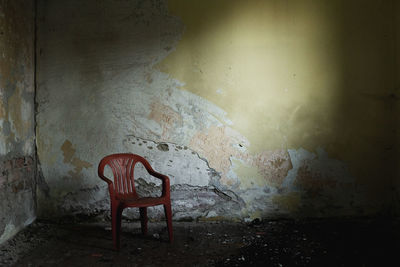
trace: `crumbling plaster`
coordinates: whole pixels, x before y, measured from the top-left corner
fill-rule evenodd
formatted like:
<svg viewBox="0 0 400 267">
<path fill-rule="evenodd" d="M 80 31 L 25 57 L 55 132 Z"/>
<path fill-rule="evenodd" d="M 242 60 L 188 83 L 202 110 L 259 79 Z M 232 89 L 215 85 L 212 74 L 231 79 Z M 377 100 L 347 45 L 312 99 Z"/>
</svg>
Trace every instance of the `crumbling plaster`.
<svg viewBox="0 0 400 267">
<path fill-rule="evenodd" d="M 35 209 L 35 165 L 34 160 L 35 156 L 34 105 L 34 1 L 10 0 L 0 0 L 0 7 L 0 244 L 8 239 L 25 226 L 29 224 L 36 218 Z"/>
<path fill-rule="evenodd" d="M 280 216 L 332 216 L 376 213 L 386 204 L 391 177 L 380 178 L 379 173 L 384 169 L 386 129 L 390 123 L 385 115 L 385 96 L 390 90 L 393 49 L 393 27 L 386 18 L 391 11 L 390 6 L 383 4 L 378 15 L 374 1 L 369 1 L 359 12 L 356 0 L 345 6 L 341 1 L 324 2 L 228 1 L 93 1 L 48 1 L 38 0 L 38 41 L 37 140 L 40 174 L 38 182 L 39 209 L 42 215 L 88 214 L 93 215 L 109 210 L 106 186 L 96 175 L 96 167 L 101 158 L 109 153 L 130 152 L 145 156 L 156 170 L 171 176 L 174 219 L 239 219 Z M 136 175 L 144 193 L 156 194 L 157 184 L 138 169 Z M 369 66 L 359 59 L 370 55 Z M 154 209 L 152 216 L 161 215 L 161 210 Z M 128 211 L 127 216 L 138 216 Z M 368 53 L 377 50 L 376 56 Z"/>
</svg>

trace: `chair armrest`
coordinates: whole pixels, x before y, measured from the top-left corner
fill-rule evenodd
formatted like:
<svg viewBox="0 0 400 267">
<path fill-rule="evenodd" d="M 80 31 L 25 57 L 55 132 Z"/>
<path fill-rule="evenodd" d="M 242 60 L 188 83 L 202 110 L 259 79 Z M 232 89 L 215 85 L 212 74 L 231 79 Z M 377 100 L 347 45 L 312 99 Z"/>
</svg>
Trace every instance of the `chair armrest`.
<svg viewBox="0 0 400 267">
<path fill-rule="evenodd" d="M 162 197 L 168 196 L 169 198 L 170 192 L 170 181 L 168 176 L 162 174 L 157 172 L 152 169 L 148 169 L 148 173 L 153 176 L 161 180 L 162 180 Z"/>
<path fill-rule="evenodd" d="M 113 182 L 109 179 L 100 173 L 98 173 L 98 176 L 108 184 L 109 192 L 111 200 L 114 200 L 115 198 L 115 194 L 113 186 Z"/>
<path fill-rule="evenodd" d="M 109 185 L 111 184 L 112 186 L 113 182 L 112 181 L 103 175 L 99 173 L 98 176 L 103 180 Z"/>
</svg>

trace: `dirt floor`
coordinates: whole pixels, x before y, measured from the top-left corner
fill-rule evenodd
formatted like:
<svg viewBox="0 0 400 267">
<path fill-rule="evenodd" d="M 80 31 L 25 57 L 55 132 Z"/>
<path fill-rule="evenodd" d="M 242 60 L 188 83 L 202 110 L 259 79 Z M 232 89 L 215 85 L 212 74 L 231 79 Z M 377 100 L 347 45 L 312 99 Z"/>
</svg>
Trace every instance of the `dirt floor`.
<svg viewBox="0 0 400 267">
<path fill-rule="evenodd" d="M 357 219 L 305 220 L 254 221 L 248 224 L 234 223 L 174 222 L 174 244 L 169 244 L 164 223 L 149 223 L 149 234 L 145 236 L 140 235 L 140 224 L 136 222 L 123 222 L 122 249 L 118 252 L 112 249 L 111 229 L 109 223 L 85 223 L 37 221 L 0 247 L 0 266 L 400 266 L 398 255 L 400 246 L 399 220 Z"/>
</svg>

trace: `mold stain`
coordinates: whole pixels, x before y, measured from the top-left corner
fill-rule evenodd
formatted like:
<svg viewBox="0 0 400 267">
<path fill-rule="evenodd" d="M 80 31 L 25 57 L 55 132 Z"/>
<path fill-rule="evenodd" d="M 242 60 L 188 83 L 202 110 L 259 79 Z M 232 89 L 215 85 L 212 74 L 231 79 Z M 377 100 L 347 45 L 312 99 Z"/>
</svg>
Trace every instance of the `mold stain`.
<svg viewBox="0 0 400 267">
<path fill-rule="evenodd" d="M 89 168 L 93 166 L 91 163 L 82 160 L 74 156 L 76 151 L 72 144 L 69 140 L 65 140 L 65 141 L 61 147 L 62 152 L 64 157 L 63 162 L 66 163 L 70 164 L 74 166 L 74 170 L 69 171 L 68 174 L 72 177 L 76 177 L 80 174 L 84 167 L 85 169 Z"/>
</svg>

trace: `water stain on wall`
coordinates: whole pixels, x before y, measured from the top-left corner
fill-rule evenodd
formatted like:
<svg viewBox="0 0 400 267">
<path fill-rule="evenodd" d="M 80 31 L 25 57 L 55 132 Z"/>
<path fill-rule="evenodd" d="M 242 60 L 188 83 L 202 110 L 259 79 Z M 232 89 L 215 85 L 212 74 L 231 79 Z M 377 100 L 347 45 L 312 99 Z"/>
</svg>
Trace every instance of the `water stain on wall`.
<svg viewBox="0 0 400 267">
<path fill-rule="evenodd" d="M 92 164 L 86 161 L 84 161 L 76 157 L 75 156 L 76 149 L 74 148 L 72 144 L 69 140 L 64 140 L 66 141 L 62 144 L 61 149 L 63 153 L 64 158 L 63 161 L 64 163 L 68 163 L 74 166 L 74 170 L 68 171 L 68 174 L 72 177 L 78 177 L 81 172 L 83 168 L 89 168 L 93 166 Z"/>
</svg>

